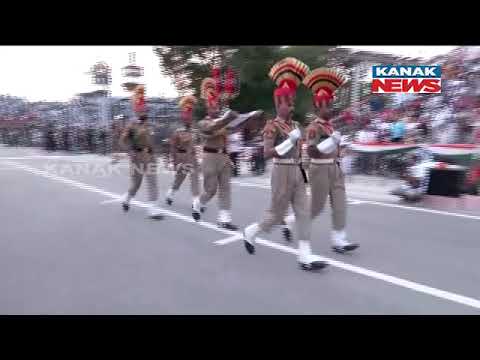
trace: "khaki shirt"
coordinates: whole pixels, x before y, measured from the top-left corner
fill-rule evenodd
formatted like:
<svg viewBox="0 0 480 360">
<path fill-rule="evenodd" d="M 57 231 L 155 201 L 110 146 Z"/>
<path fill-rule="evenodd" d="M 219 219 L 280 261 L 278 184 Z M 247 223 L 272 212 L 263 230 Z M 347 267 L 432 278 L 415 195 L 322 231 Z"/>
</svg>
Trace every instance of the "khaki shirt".
<svg viewBox="0 0 480 360">
<path fill-rule="evenodd" d="M 183 153 L 184 152 L 191 154 L 197 141 L 196 142 L 196 137 L 192 128 L 183 127 L 174 131 L 170 139 L 170 143 L 172 148 L 172 152 L 178 152 L 179 150 Z"/>
<path fill-rule="evenodd" d="M 311 122 L 306 131 L 307 133 L 307 138 L 308 154 L 310 158 L 321 159 L 337 159 L 340 154 L 340 147 L 338 146 L 336 150 L 329 154 L 325 154 L 320 152 L 316 147 L 319 143 L 329 138 L 329 137 L 334 131 L 333 126 L 328 122 L 322 119 L 317 118 Z"/>
<path fill-rule="evenodd" d="M 129 150 L 133 150 L 133 147 L 146 148 L 150 149 L 152 153 L 154 150 L 153 134 L 153 130 L 149 124 L 131 123 L 125 129 L 121 137 L 121 142 L 124 147 L 127 146 Z"/>
<path fill-rule="evenodd" d="M 301 129 L 300 125 L 295 121 L 287 122 L 286 122 L 277 118 L 276 119 L 267 121 L 267 122 L 263 130 L 264 150 L 264 157 L 267 159 L 272 157 L 284 159 L 292 159 L 301 160 L 301 147 L 302 141 L 298 140 L 295 145 L 289 152 L 282 156 L 279 156 L 276 152 L 274 148 L 289 138 L 288 134 L 296 128 Z"/>
<path fill-rule="evenodd" d="M 208 116 L 203 120 L 198 123 L 198 128 L 200 132 L 200 135 L 203 140 L 203 146 L 206 147 L 216 149 L 225 149 L 227 142 L 227 137 L 228 133 L 225 127 L 232 119 L 228 119 L 224 121 L 220 121 L 218 122 Z"/>
</svg>

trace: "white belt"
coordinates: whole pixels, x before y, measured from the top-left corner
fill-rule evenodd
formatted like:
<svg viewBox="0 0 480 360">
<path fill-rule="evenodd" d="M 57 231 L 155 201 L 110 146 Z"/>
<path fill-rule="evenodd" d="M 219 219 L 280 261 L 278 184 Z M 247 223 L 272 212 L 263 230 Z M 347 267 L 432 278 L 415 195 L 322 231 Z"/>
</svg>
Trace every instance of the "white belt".
<svg viewBox="0 0 480 360">
<path fill-rule="evenodd" d="M 274 164 L 288 164 L 295 165 L 299 164 L 298 160 L 292 158 L 290 159 L 284 159 L 274 158 L 273 161 Z"/>
<path fill-rule="evenodd" d="M 314 159 L 310 159 L 310 163 L 315 164 L 333 164 L 335 163 L 335 159 L 331 158 L 332 159 L 316 159 L 312 158 Z"/>
</svg>

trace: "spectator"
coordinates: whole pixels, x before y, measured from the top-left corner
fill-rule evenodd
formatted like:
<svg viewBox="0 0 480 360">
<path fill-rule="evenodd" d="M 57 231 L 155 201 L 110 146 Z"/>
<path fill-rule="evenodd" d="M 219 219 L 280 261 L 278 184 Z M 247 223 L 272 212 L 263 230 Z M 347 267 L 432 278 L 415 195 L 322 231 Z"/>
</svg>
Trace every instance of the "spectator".
<svg viewBox="0 0 480 360">
<path fill-rule="evenodd" d="M 402 119 L 397 119 L 399 120 L 395 121 L 391 124 L 390 131 L 390 136 L 391 134 L 390 140 L 393 142 L 403 142 L 406 132 L 406 125 L 404 120 Z"/>
<path fill-rule="evenodd" d="M 240 171 L 239 155 L 243 149 L 243 139 L 242 132 L 238 131 L 229 135 L 228 140 L 228 151 L 232 164 L 232 176 L 237 177 Z"/>
</svg>

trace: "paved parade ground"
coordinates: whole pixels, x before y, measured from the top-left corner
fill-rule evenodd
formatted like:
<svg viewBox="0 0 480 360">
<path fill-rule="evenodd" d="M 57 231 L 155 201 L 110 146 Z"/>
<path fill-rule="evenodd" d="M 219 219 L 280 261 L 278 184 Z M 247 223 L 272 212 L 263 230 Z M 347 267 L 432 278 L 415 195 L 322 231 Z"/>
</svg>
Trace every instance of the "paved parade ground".
<svg viewBox="0 0 480 360">
<path fill-rule="evenodd" d="M 315 253 L 326 258 L 332 265 L 319 273 L 302 272 L 297 266 L 295 244 L 285 243 L 278 228 L 262 238 L 253 257 L 244 250 L 240 234 L 216 228 L 217 198 L 213 199 L 199 224 L 191 219 L 191 201 L 188 181 L 183 185 L 172 206 L 163 205 L 163 197 L 173 179 L 173 173 L 163 168 L 159 176 L 160 203 L 165 210 L 165 220 L 157 221 L 145 218 L 146 193 L 144 184 L 128 214 L 122 211 L 119 200 L 128 188 L 128 165 L 125 159 L 112 168 L 109 157 L 93 155 L 74 155 L 0 146 L 0 314 L 480 314 L 480 215 L 446 212 L 351 197 L 348 212 L 348 232 L 351 240 L 362 244 L 358 251 L 348 255 L 335 254 L 330 249 L 330 210 L 314 222 L 312 244 Z M 246 177 L 239 177 L 233 182 L 233 220 L 241 228 L 261 218 L 269 205 L 270 191 L 267 185 Z"/>
</svg>

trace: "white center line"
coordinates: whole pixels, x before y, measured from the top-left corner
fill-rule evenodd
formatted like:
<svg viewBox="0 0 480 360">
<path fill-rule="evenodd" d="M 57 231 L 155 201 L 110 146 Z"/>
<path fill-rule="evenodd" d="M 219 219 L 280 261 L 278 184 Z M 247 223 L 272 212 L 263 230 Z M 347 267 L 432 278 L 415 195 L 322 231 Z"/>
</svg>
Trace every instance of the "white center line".
<svg viewBox="0 0 480 360">
<path fill-rule="evenodd" d="M 123 200 L 121 199 L 114 199 L 110 200 L 106 200 L 101 202 L 100 204 L 102 205 L 106 204 L 113 203 L 121 202 Z"/>
<path fill-rule="evenodd" d="M 326 261 L 332 266 L 354 273 L 389 283 L 401 287 L 442 299 L 479 309 L 480 309 L 480 300 L 435 288 L 418 283 L 357 266 L 326 257 L 318 256 L 317 257 Z M 82 189 L 101 194 L 114 199 L 121 199 L 121 195 L 108 192 L 86 184 L 61 177 L 21 164 L 11 161 L 5 161 L 11 166 L 22 169 L 31 173 L 38 175 Z M 175 218 L 179 219 L 230 235 L 230 237 L 216 242 L 218 246 L 220 242 L 232 242 L 237 241 L 238 236 L 244 236 L 239 232 L 235 232 L 219 228 L 216 225 L 202 221 L 196 222 L 191 218 L 168 210 L 160 209 L 163 213 Z M 281 251 L 292 254 L 297 255 L 298 251 L 296 249 L 263 239 L 258 238 L 256 243 Z M 148 207 L 148 204 L 140 201 L 132 201 L 131 203 L 140 207 Z"/>
<path fill-rule="evenodd" d="M 238 234 L 219 240 L 214 242 L 215 245 L 225 245 L 239 240 L 243 239 L 243 235 L 239 234 Z"/>
</svg>

